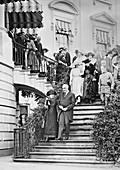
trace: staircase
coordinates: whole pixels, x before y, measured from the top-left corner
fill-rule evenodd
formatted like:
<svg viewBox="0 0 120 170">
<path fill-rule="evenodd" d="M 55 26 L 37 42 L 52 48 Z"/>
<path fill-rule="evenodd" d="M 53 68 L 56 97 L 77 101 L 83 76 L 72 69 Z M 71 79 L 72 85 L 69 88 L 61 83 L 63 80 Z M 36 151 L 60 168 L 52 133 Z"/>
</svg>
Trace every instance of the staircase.
<svg viewBox="0 0 120 170">
<path fill-rule="evenodd" d="M 33 91 L 40 91 L 42 95 L 43 94 L 47 94 L 45 93 L 52 88 L 52 85 L 51 84 L 47 82 L 47 78 L 45 77 L 38 77 L 38 74 L 40 73 L 30 73 L 30 70 L 28 69 L 22 69 L 22 66 L 18 66 L 20 65 L 16 66 L 15 65 L 14 72 L 14 84 L 17 85 L 19 86 L 17 87 L 26 86 L 28 87 L 28 90 L 32 88 L 35 90 Z"/>
<path fill-rule="evenodd" d="M 80 105 L 76 105 L 74 108 L 74 114 L 73 118 L 74 120 L 70 128 L 70 136 L 69 140 L 65 140 L 61 141 L 51 140 L 48 142 L 41 141 L 37 147 L 36 145 L 34 149 L 35 150 L 30 153 L 30 158 L 28 159 L 14 159 L 14 161 L 19 161 L 24 162 L 22 161 L 35 162 L 54 163 L 59 163 L 86 164 L 95 164 L 102 165 L 111 164 L 111 162 L 101 162 L 97 160 L 95 153 L 95 149 L 94 144 L 91 138 L 91 134 L 92 130 L 93 120 L 96 114 L 103 111 L 104 108 L 98 101 L 98 105 L 97 102 L 95 104 L 89 105 L 82 104 Z"/>
</svg>

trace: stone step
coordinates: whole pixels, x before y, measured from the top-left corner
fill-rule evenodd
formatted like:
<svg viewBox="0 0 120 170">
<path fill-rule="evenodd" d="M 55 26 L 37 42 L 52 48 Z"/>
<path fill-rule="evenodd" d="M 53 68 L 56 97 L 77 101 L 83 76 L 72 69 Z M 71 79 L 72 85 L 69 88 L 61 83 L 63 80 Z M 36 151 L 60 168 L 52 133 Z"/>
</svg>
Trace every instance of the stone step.
<svg viewBox="0 0 120 170">
<path fill-rule="evenodd" d="M 95 114 L 86 115 L 88 114 L 84 115 L 80 114 L 73 114 L 73 122 L 77 120 L 84 120 L 91 119 L 92 120 L 93 119 L 94 121 L 95 115 Z"/>
<path fill-rule="evenodd" d="M 95 115 L 101 112 L 103 112 L 103 110 L 77 110 L 75 111 L 74 109 L 73 116 L 76 115 L 80 115 L 78 116 L 83 115 L 88 115 L 86 116 L 91 115 Z"/>
<path fill-rule="evenodd" d="M 101 105 L 102 105 L 101 99 L 96 99 L 96 101 L 92 103 L 88 103 L 82 102 L 79 104 L 75 104 L 75 106 L 89 106 L 94 105 L 94 106 L 98 105 L 96 106 Z"/>
<path fill-rule="evenodd" d="M 70 134 L 69 140 L 82 140 L 80 139 L 85 140 L 91 141 L 92 140 L 90 136 L 71 136 Z"/>
<path fill-rule="evenodd" d="M 70 130 L 74 130 L 79 129 L 80 130 L 81 129 L 92 130 L 93 129 L 93 125 L 91 124 L 82 124 L 76 125 L 78 124 L 74 124 L 72 125 L 71 123 Z"/>
<path fill-rule="evenodd" d="M 87 118 L 89 119 L 84 120 L 86 119 L 74 119 L 72 124 L 71 122 L 71 125 L 76 124 L 82 124 L 86 123 L 84 124 L 88 123 L 93 124 L 93 119 L 91 119 Z"/>
<path fill-rule="evenodd" d="M 91 133 L 87 134 L 70 134 L 72 133 L 69 134 L 70 140 L 82 139 L 83 141 L 83 139 L 88 140 L 92 139 L 91 138 Z"/>
<path fill-rule="evenodd" d="M 71 130 L 70 133 L 70 135 L 75 135 L 73 134 L 77 135 L 81 135 L 85 136 L 86 135 L 90 135 L 91 133 L 91 131 L 89 130 Z"/>
<path fill-rule="evenodd" d="M 90 166 L 90 168 L 93 164 L 93 170 L 95 167 L 96 164 L 96 167 L 102 168 L 104 167 L 106 168 L 107 166 L 107 168 L 114 164 L 114 162 L 110 162 L 110 161 L 108 162 L 96 160 L 80 160 L 82 159 L 77 160 L 69 159 L 71 160 L 61 159 L 35 159 L 27 158 L 29 159 L 14 158 L 13 161 L 16 162 L 26 162 L 41 163 L 55 163 L 59 164 L 57 163 L 64 165 L 62 164 L 69 165 L 81 165 L 79 164 L 87 166 L 86 165 L 86 164 Z"/>
<path fill-rule="evenodd" d="M 81 136 L 80 137 L 84 136 L 85 138 L 85 136 L 88 137 L 86 136 L 90 137 L 91 136 L 91 132 L 90 130 L 87 134 L 87 132 L 85 133 L 81 133 L 78 131 L 79 132 L 73 131 L 71 131 L 69 135 L 70 136 L 75 136 L 73 137 L 77 136 Z"/>
<path fill-rule="evenodd" d="M 104 108 L 104 106 L 100 105 L 75 105 L 74 110 L 74 111 L 79 110 L 103 110 Z"/>
<path fill-rule="evenodd" d="M 59 153 L 75 153 L 73 154 L 78 153 L 86 153 L 84 154 L 89 153 L 95 153 L 96 149 L 94 148 L 87 147 L 83 148 L 75 147 L 63 147 L 57 146 L 59 147 L 55 146 L 36 146 L 34 149 L 35 152 L 43 152 L 50 153 L 48 152 Z"/>
<path fill-rule="evenodd" d="M 46 152 L 30 152 L 29 155 L 30 153 L 30 158 L 33 159 L 64 159 L 69 160 L 67 159 L 79 160 L 79 159 L 83 160 L 87 159 L 88 160 L 96 160 L 96 156 L 95 153 L 71 153 L 73 152 L 69 153 L 67 153 L 61 152 L 63 153 L 58 153 L 48 152 L 50 153 Z"/>
<path fill-rule="evenodd" d="M 81 149 L 83 150 L 88 149 L 86 150 L 90 149 L 93 149 L 94 151 L 95 147 L 93 145 L 89 144 L 85 146 L 83 145 L 79 146 L 78 144 L 77 146 L 71 145 L 50 145 L 50 143 L 48 142 L 46 142 L 46 145 L 40 145 L 40 144 L 35 146 L 36 150 L 37 148 L 40 149 L 61 149 L 59 150 L 64 149 L 69 149 L 80 150 L 78 149 L 82 150 Z"/>
<path fill-rule="evenodd" d="M 80 139 L 82 140 L 69 140 L 65 141 L 67 140 L 59 141 L 53 140 L 49 140 L 49 142 L 45 142 L 44 140 L 39 142 L 39 144 L 37 145 L 42 146 L 60 146 L 63 147 L 61 146 L 70 147 L 72 146 L 73 148 L 73 146 L 78 147 L 94 147 L 94 144 L 92 140 L 88 141 L 89 140 L 84 140 Z"/>
<path fill-rule="evenodd" d="M 84 121 L 80 120 L 82 121 L 73 121 L 70 126 L 75 126 L 82 125 L 80 126 L 85 125 L 93 125 L 93 121 Z"/>
</svg>

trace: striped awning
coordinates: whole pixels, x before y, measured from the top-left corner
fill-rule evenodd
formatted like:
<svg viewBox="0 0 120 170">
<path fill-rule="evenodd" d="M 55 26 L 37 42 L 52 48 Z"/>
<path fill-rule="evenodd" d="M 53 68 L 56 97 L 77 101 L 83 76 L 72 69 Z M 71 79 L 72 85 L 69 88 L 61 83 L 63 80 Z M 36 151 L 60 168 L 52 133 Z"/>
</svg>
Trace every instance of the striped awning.
<svg viewBox="0 0 120 170">
<path fill-rule="evenodd" d="M 0 4 L 2 4 L 9 3 L 14 1 L 15 2 L 19 1 L 20 0 L 0 0 Z M 26 0 L 22 0 L 20 1 L 25 1 Z"/>
<path fill-rule="evenodd" d="M 4 1 L 13 2 L 9 4 L 5 4 L 5 27 L 9 30 L 22 28 L 21 29 L 28 28 L 26 29 L 33 28 L 39 28 L 43 27 L 42 20 L 43 19 L 42 14 L 42 5 L 37 2 L 37 0 L 27 0 L 27 2 L 21 2 L 24 0 L 4 0 Z M 18 2 L 18 3 L 15 2 L 19 1 Z"/>
<path fill-rule="evenodd" d="M 42 16 L 42 12 L 38 11 L 39 12 L 35 12 L 29 11 L 31 12 L 8 12 L 9 24 L 9 29 L 12 30 L 14 28 L 39 28 L 43 27 L 42 21 L 43 17 Z"/>
</svg>

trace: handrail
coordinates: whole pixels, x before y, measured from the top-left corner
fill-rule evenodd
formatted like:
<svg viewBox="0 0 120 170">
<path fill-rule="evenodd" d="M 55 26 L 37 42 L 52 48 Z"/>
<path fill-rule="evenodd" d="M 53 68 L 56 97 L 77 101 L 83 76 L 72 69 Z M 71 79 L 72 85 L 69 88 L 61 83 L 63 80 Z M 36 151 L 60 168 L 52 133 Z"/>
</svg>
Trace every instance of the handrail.
<svg viewBox="0 0 120 170">
<path fill-rule="evenodd" d="M 28 123 L 23 126 L 23 128 L 25 128 L 31 124 L 38 116 L 36 113 L 35 117 L 31 118 L 32 119 L 28 122 L 26 122 Z"/>
<path fill-rule="evenodd" d="M 29 157 L 29 153 L 34 147 L 38 142 L 38 135 L 36 133 L 36 125 L 40 123 L 39 121 L 41 120 L 40 115 L 36 114 L 38 115 L 34 115 L 36 116 L 34 117 L 25 125 L 23 127 L 17 128 L 14 129 L 14 158 L 23 157 L 23 158 L 27 158 Z"/>
<path fill-rule="evenodd" d="M 57 61 L 53 59 L 46 56 L 43 56 L 43 58 L 50 60 L 56 63 L 57 63 Z"/>
</svg>

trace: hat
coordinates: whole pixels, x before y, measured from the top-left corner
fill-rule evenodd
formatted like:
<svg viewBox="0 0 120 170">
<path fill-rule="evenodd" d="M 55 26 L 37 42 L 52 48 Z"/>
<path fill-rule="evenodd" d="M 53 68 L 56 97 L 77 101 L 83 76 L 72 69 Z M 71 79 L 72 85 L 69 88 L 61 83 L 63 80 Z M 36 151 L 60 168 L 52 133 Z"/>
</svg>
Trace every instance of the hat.
<svg viewBox="0 0 120 170">
<path fill-rule="evenodd" d="M 50 89 L 47 93 L 47 96 L 54 95 L 56 95 L 56 92 L 55 91 L 51 89 L 51 91 Z"/>
<path fill-rule="evenodd" d="M 86 64 L 90 62 L 91 61 L 90 60 L 88 58 L 82 61 Z"/>
<path fill-rule="evenodd" d="M 93 52 L 89 52 L 88 55 L 89 56 L 94 56 L 94 53 Z"/>
<path fill-rule="evenodd" d="M 75 50 L 75 53 L 78 54 L 78 50 Z"/>
<path fill-rule="evenodd" d="M 113 48 L 112 51 L 113 53 L 113 51 L 117 53 L 117 51 L 118 53 L 117 48 Z"/>
<path fill-rule="evenodd" d="M 35 40 L 34 36 L 30 34 L 28 34 L 29 39 L 31 40 Z"/>
<path fill-rule="evenodd" d="M 77 50 L 79 49 L 75 50 L 75 52 L 76 54 L 81 53 L 83 56 L 84 54 L 85 53 L 81 50 Z"/>
<path fill-rule="evenodd" d="M 89 56 L 87 52 L 85 55 L 85 57 L 88 57 Z"/>
<path fill-rule="evenodd" d="M 65 50 L 65 48 L 64 47 L 60 47 L 59 50 L 60 51 Z"/>
<path fill-rule="evenodd" d="M 85 70 L 87 70 L 91 71 L 90 66 L 85 66 Z"/>
<path fill-rule="evenodd" d="M 23 32 L 16 33 L 18 34 L 16 35 L 21 36 L 26 33 Z"/>
<path fill-rule="evenodd" d="M 47 48 L 43 48 L 43 52 L 45 52 L 45 53 L 49 51 Z"/>
</svg>

